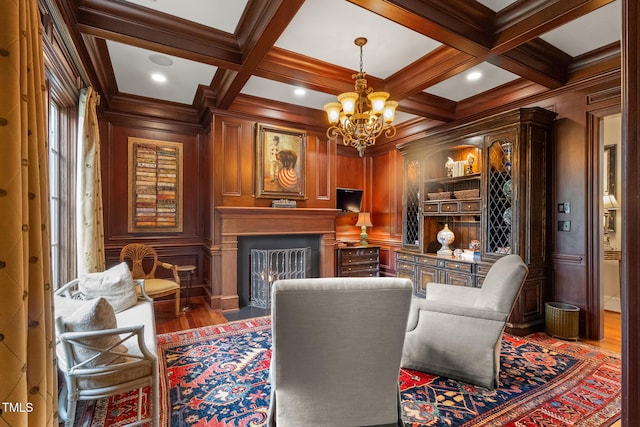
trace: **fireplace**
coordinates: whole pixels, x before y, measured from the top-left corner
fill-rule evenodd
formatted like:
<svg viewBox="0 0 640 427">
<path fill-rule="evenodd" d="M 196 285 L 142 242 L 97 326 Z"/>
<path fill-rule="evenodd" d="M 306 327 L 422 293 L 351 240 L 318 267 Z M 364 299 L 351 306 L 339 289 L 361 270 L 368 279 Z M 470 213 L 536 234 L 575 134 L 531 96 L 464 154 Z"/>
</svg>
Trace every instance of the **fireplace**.
<svg viewBox="0 0 640 427">
<path fill-rule="evenodd" d="M 249 305 L 256 308 L 269 309 L 271 306 L 271 291 L 273 283 L 279 280 L 288 279 L 300 279 L 310 277 L 311 259 L 311 246 L 299 248 L 267 249 L 251 249 L 250 254 L 250 286 Z M 242 306 L 242 298 L 240 298 L 240 303 Z"/>
<path fill-rule="evenodd" d="M 251 266 L 254 261 L 250 253 L 255 250 L 284 250 L 309 247 L 309 266 L 308 277 L 319 277 L 319 247 L 320 237 L 317 235 L 269 235 L 267 236 L 240 236 L 238 239 L 238 259 L 237 268 L 238 288 L 239 306 L 242 307 L 251 304 Z"/>
<path fill-rule="evenodd" d="M 294 208 L 231 207 L 218 207 L 216 244 L 219 248 L 219 254 L 214 261 L 213 277 L 214 289 L 211 300 L 212 308 L 219 308 L 223 310 L 233 310 L 249 304 L 250 273 L 249 254 L 251 249 L 271 249 L 301 247 L 311 246 L 311 266 L 310 277 L 330 277 L 335 275 L 335 219 L 340 211 L 336 209 Z"/>
</svg>

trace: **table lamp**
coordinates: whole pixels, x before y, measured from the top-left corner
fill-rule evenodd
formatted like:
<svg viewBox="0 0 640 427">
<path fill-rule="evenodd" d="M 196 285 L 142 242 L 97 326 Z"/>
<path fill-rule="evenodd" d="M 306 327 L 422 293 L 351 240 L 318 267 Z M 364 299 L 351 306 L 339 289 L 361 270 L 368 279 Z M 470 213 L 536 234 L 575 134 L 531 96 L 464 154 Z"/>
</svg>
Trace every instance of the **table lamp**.
<svg viewBox="0 0 640 427">
<path fill-rule="evenodd" d="M 366 212 L 360 212 L 358 215 L 358 219 L 355 225 L 357 227 L 361 227 L 361 232 L 360 236 L 361 238 L 360 245 L 368 245 L 367 238 L 368 237 L 367 232 L 367 227 L 371 227 L 373 226 L 371 222 L 370 213 Z"/>
<path fill-rule="evenodd" d="M 604 244 L 605 248 L 610 248 L 609 223 L 610 211 L 620 209 L 620 206 L 616 199 L 614 195 L 610 194 L 605 194 L 603 197 L 604 219 Z"/>
</svg>

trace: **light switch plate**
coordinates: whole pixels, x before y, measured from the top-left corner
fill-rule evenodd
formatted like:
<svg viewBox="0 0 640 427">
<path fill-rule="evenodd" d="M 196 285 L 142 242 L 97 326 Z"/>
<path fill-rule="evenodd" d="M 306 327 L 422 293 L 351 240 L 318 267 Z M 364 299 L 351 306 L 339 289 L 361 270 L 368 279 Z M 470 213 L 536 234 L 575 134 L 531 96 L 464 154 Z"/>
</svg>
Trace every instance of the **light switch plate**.
<svg viewBox="0 0 640 427">
<path fill-rule="evenodd" d="M 571 221 L 558 221 L 558 231 L 571 231 Z"/>
</svg>

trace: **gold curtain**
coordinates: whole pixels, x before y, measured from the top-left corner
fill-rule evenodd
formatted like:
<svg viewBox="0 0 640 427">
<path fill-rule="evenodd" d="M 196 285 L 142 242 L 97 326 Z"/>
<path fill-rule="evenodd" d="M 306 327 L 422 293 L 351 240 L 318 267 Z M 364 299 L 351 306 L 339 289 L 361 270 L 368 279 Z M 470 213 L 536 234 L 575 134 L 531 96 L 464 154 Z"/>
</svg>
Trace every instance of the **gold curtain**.
<svg viewBox="0 0 640 427">
<path fill-rule="evenodd" d="M 98 94 L 90 87 L 83 90 L 80 97 L 77 161 L 77 191 L 76 195 L 77 217 L 77 251 L 78 275 L 105 270 L 103 217 L 100 160 L 100 146 L 99 131 L 96 108 L 98 101 Z"/>
<path fill-rule="evenodd" d="M 49 225 L 48 159 L 44 67 L 40 18 L 36 0 L 16 0 L 3 3 L 0 19 L 0 80 L 2 87 L 0 98 L 0 393 L 2 424 L 12 426 L 52 426 L 57 424 L 57 385 L 55 363 L 55 350 L 52 319 L 52 298 Z"/>
</svg>

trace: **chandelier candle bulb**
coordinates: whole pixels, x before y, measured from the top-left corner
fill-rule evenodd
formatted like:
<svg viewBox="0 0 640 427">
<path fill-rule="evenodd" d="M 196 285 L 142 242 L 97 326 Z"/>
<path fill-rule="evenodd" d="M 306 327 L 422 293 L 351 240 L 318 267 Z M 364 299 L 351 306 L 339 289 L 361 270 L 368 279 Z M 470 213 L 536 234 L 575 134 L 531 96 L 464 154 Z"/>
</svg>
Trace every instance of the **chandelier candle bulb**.
<svg viewBox="0 0 640 427">
<path fill-rule="evenodd" d="M 323 108 L 327 115 L 330 126 L 327 131 L 327 136 L 330 140 L 341 136 L 344 145 L 350 145 L 357 149 L 361 158 L 364 154 L 364 150 L 368 147 L 375 144 L 377 138 L 383 133 L 388 138 L 394 138 L 396 130 L 392 123 L 395 117 L 395 113 L 398 103 L 394 101 L 388 101 L 389 93 L 385 92 L 374 92 L 373 88 L 367 87 L 366 74 L 363 70 L 362 59 L 363 46 L 367 43 L 367 38 L 359 37 L 354 42 L 360 49 L 360 71 L 352 76 L 355 81 L 354 92 L 346 92 L 337 96 L 338 101 L 325 104 Z"/>
</svg>

